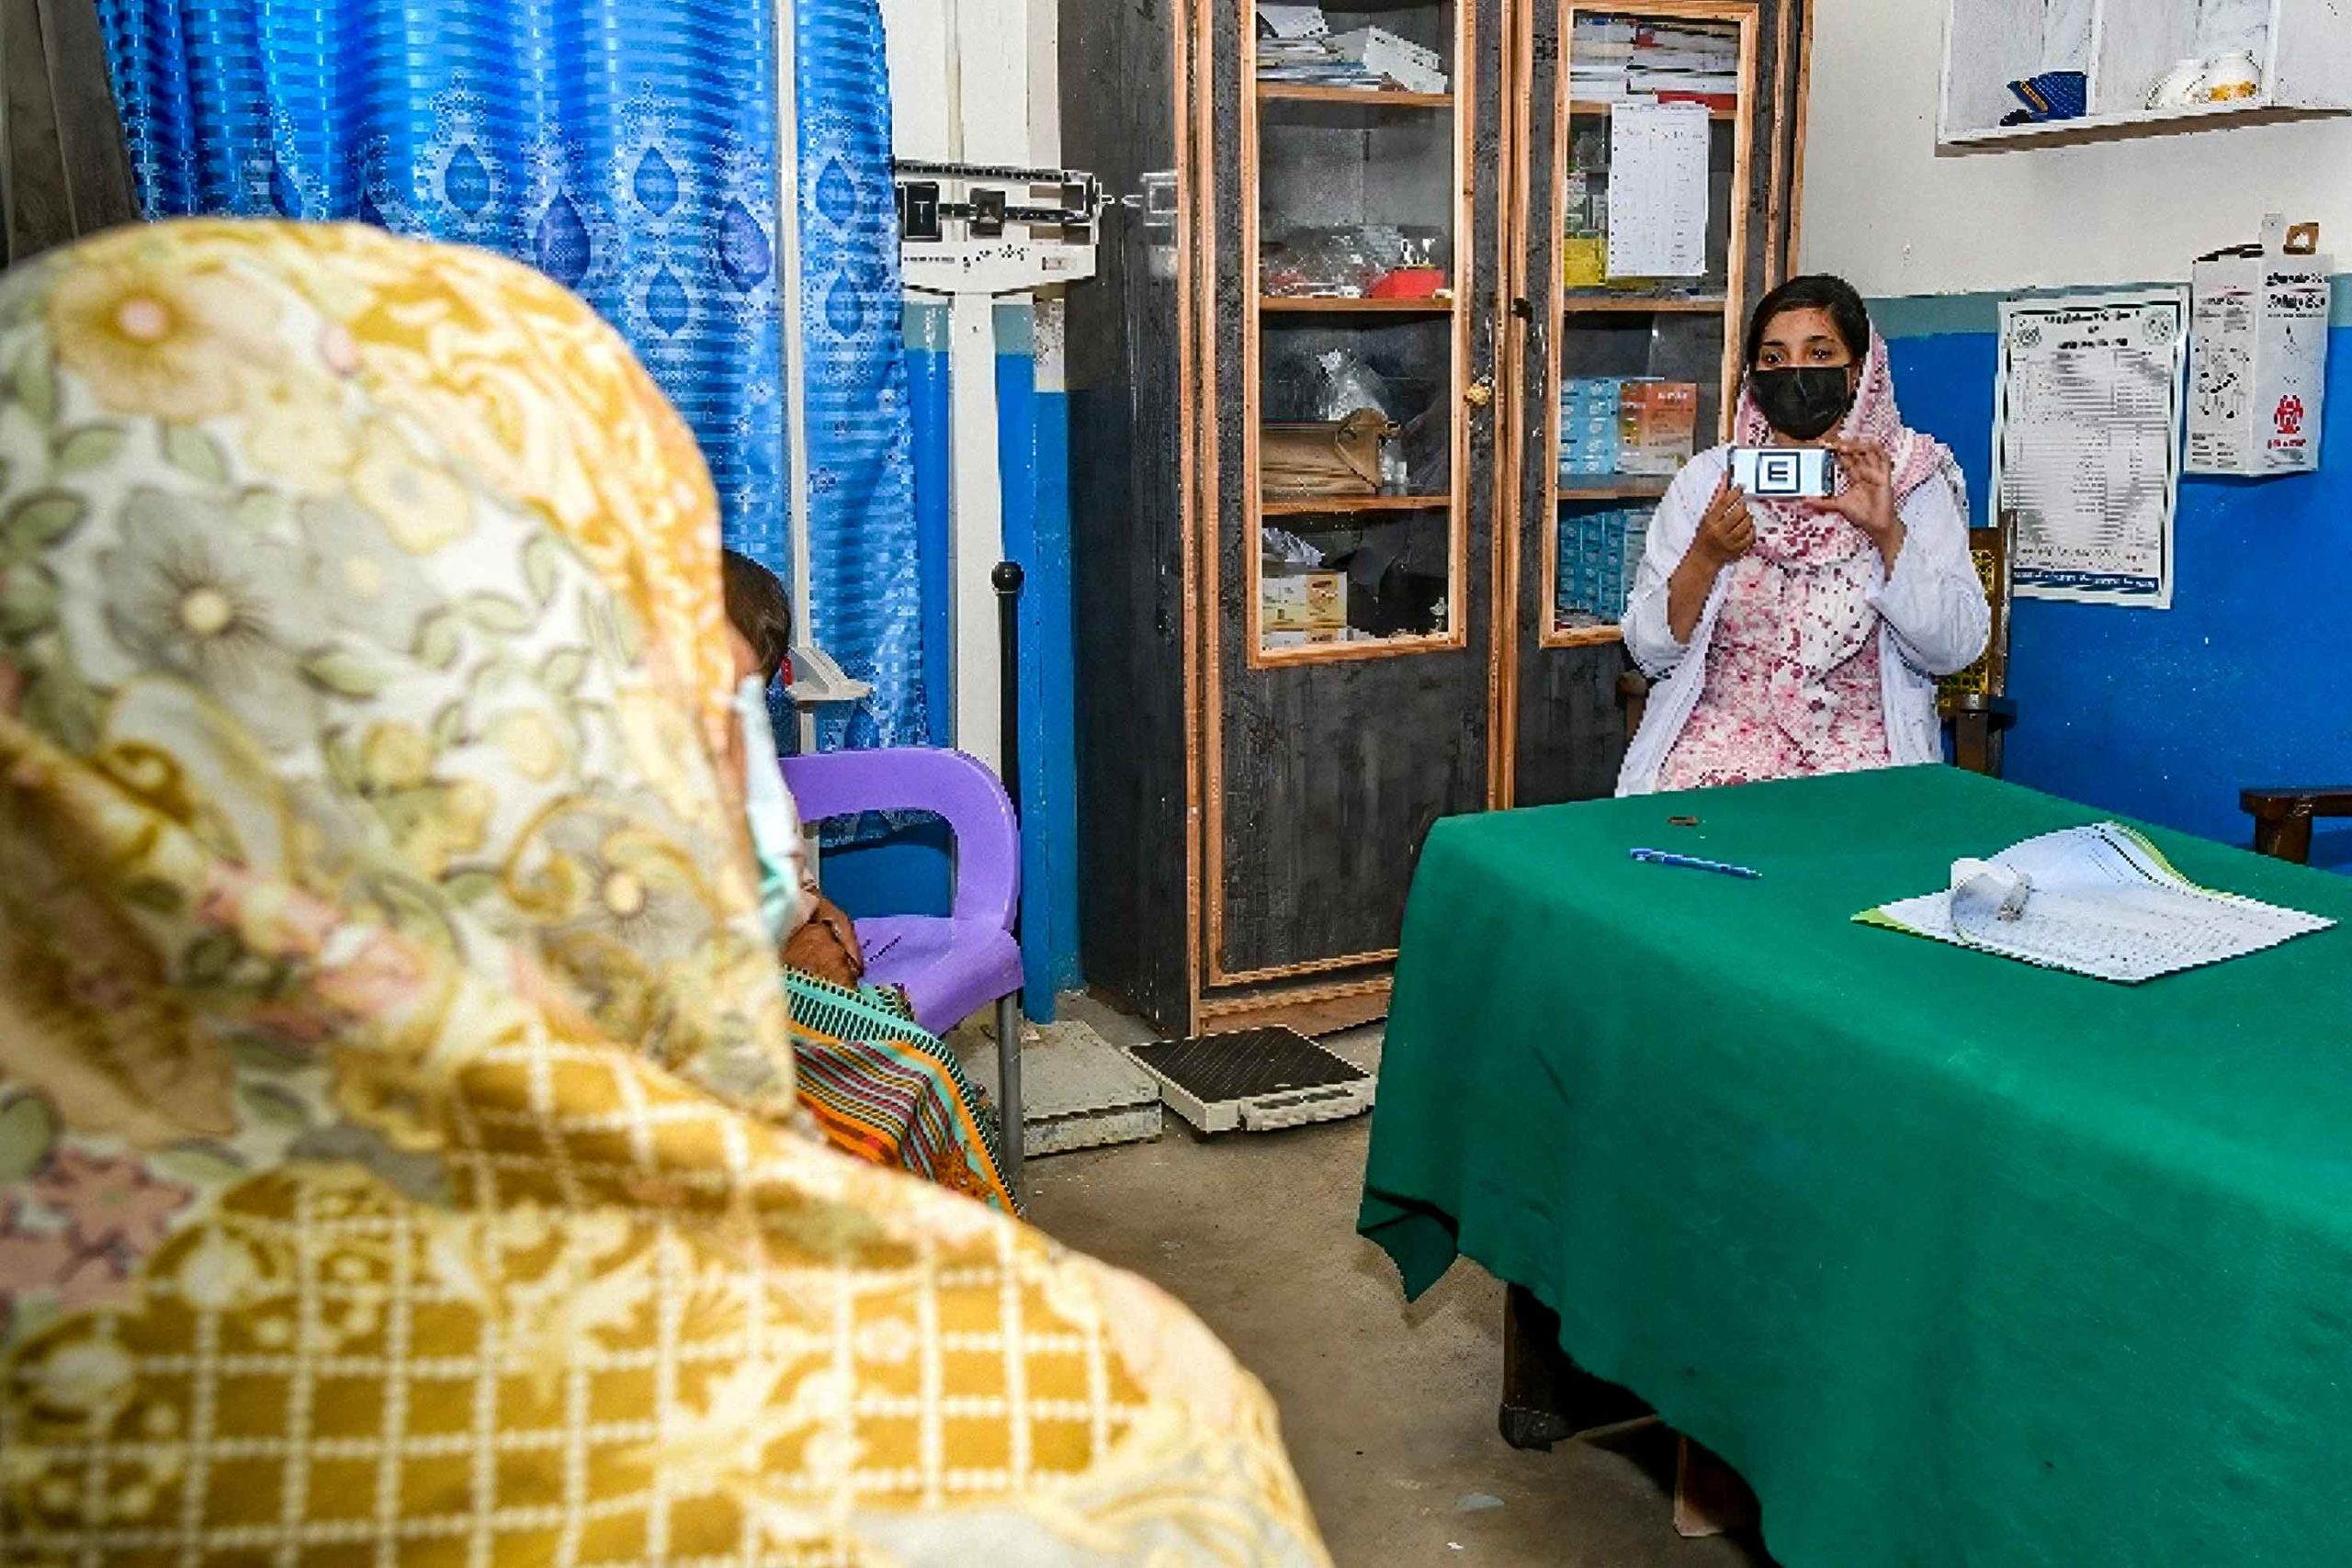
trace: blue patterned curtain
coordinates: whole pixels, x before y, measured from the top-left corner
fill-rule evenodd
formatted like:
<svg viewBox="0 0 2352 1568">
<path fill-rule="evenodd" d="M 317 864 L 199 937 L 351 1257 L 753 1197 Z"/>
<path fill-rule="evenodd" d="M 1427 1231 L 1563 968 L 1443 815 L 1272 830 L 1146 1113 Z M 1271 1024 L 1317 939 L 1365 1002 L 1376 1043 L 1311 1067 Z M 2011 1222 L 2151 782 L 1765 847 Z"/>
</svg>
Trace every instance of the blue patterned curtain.
<svg viewBox="0 0 2352 1568">
<path fill-rule="evenodd" d="M 696 432 L 719 489 L 728 543 L 789 575 L 781 288 L 797 282 L 803 299 L 814 604 L 807 611 L 818 640 L 877 694 L 854 719 L 834 717 L 830 744 L 905 743 L 925 739 L 920 605 L 883 36 L 876 0 L 799 0 L 795 9 L 803 267 L 797 281 L 777 277 L 778 100 L 772 0 L 97 0 L 142 207 L 150 217 L 225 213 L 364 220 L 408 233 L 481 245 L 533 264 L 582 295 L 623 333 Z"/>
<path fill-rule="evenodd" d="M 405 233 L 478 244 L 531 263 L 581 294 L 624 334 L 698 434 L 724 504 L 728 542 L 779 569 L 787 563 L 779 282 L 775 276 L 777 98 L 772 17 L 765 0 L 98 0 L 118 96 L 143 208 L 151 218 L 206 213 L 366 220 Z"/>
<path fill-rule="evenodd" d="M 892 139 L 884 38 L 877 0 L 795 0 L 799 234 L 814 632 L 850 673 L 875 683 L 875 697 L 854 714 L 828 720 L 825 745 L 918 744 L 929 739 L 910 401 L 890 154 Z"/>
</svg>

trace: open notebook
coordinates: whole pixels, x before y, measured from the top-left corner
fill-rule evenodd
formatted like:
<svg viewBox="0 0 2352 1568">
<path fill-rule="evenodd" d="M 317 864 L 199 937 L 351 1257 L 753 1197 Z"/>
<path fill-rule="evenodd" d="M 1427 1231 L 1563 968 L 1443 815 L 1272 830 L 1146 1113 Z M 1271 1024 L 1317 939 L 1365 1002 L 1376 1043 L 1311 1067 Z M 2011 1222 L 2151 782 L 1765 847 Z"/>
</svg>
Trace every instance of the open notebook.
<svg viewBox="0 0 2352 1568">
<path fill-rule="evenodd" d="M 2110 821 L 2052 833 L 2021 841 L 1987 861 L 1955 861 L 1950 888 L 1862 912 L 1856 920 L 1978 949 L 2042 966 L 2129 984 L 2244 955 L 2330 926 L 2325 919 L 2205 888 L 2184 878 L 2143 834 Z"/>
</svg>

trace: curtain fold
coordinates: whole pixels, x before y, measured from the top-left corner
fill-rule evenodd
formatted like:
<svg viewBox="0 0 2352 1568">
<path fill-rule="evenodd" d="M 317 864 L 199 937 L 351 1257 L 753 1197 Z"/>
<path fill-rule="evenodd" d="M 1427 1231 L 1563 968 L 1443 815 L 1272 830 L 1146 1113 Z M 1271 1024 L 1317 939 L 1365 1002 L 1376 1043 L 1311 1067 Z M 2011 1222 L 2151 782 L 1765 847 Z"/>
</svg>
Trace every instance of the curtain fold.
<svg viewBox="0 0 2352 1568">
<path fill-rule="evenodd" d="M 795 17 L 799 268 L 814 635 L 850 674 L 873 682 L 876 694 L 854 712 L 827 714 L 820 728 L 825 748 L 925 743 L 930 735 L 923 654 L 924 619 L 913 474 L 911 410 L 903 333 L 889 97 L 883 28 L 877 0 L 792 0 Z"/>
</svg>

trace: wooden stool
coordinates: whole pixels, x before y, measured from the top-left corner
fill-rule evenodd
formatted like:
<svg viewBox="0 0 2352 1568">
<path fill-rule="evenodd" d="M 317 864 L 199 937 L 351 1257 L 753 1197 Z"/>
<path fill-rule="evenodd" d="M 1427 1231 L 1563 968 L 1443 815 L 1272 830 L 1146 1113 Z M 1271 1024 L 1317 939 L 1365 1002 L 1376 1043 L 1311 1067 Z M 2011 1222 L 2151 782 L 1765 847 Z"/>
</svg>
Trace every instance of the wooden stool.
<svg viewBox="0 0 2352 1568">
<path fill-rule="evenodd" d="M 1694 1539 L 1756 1530 L 1760 1521 L 1760 1506 L 1752 1490 L 1732 1467 L 1706 1449 L 1678 1434 L 1679 1442 L 1673 1521 L 1679 1535 Z"/>
<path fill-rule="evenodd" d="M 1549 1450 L 1555 1441 L 1649 1417 L 1650 1407 L 1626 1389 L 1606 1382 L 1577 1366 L 1560 1347 L 1558 1316 L 1523 1287 L 1510 1284 L 1506 1291 L 1504 1337 L 1504 1385 L 1498 1423 L 1504 1440 L 1516 1449 Z"/>
</svg>

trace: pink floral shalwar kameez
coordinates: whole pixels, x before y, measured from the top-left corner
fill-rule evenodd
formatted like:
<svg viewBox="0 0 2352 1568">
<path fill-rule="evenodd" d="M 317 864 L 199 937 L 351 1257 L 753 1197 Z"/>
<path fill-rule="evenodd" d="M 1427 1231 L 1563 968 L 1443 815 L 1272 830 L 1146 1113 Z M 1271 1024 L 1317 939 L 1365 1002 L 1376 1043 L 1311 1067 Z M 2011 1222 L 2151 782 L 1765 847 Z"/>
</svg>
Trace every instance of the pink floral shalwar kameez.
<svg viewBox="0 0 2352 1568">
<path fill-rule="evenodd" d="M 1668 791 L 1884 767 L 1890 762 L 1878 640 L 1872 637 L 1815 682 L 1804 682 L 1800 665 L 1801 619 L 1790 602 L 1809 596 L 1803 573 L 1754 554 L 1734 564 L 1705 665 L 1702 687 L 1697 705 L 1661 768 L 1657 787 Z"/>
</svg>

